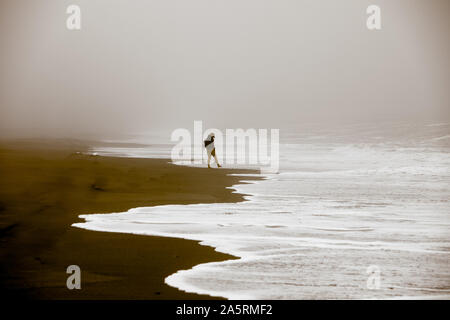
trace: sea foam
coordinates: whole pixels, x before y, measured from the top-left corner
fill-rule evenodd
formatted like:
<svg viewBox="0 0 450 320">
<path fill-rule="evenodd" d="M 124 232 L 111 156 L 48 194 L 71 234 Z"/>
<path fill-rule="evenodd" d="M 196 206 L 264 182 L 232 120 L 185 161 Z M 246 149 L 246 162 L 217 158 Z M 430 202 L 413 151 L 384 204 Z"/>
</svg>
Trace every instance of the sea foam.
<svg viewBox="0 0 450 320">
<path fill-rule="evenodd" d="M 353 132 L 350 136 L 331 134 L 292 134 L 281 146 L 281 174 L 267 174 L 262 181 L 245 181 L 232 187 L 233 191 L 245 194 L 245 201 L 237 203 L 170 205 L 136 208 L 123 213 L 82 215 L 85 221 L 72 226 L 93 230 L 173 237 L 196 240 L 221 252 L 231 254 L 239 259 L 201 264 L 187 270 L 181 270 L 164 279 L 167 284 L 185 291 L 235 299 L 337 299 L 429 297 L 450 298 L 450 271 L 448 267 L 450 259 L 450 208 L 448 200 L 450 185 L 450 164 L 449 149 L 444 145 L 426 145 L 432 136 L 443 137 L 447 126 L 422 126 L 420 130 L 410 129 L 407 136 L 386 136 L 384 129 L 380 132 L 373 128 L 370 134 Z M 368 287 L 368 269 L 375 265 L 380 271 L 380 287 L 374 290 Z M 127 150 L 128 156 L 133 156 L 133 150 Z"/>
</svg>

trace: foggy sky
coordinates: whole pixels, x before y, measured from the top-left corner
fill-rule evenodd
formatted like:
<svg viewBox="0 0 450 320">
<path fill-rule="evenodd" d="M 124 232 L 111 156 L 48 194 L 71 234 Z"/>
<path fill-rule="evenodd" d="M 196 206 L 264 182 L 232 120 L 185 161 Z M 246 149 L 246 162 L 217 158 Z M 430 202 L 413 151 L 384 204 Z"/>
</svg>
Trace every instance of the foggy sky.
<svg viewBox="0 0 450 320">
<path fill-rule="evenodd" d="M 48 134 L 69 136 L 162 130 L 169 131 L 179 127 L 192 128 L 193 120 L 203 120 L 207 127 L 279 128 L 311 121 L 324 123 L 344 121 L 355 122 L 394 119 L 450 121 L 450 0 L 341 0 L 121 0 L 52 0 L 0 0 L 0 134 Z M 79 32 L 66 30 L 66 7 L 71 4 L 80 5 L 82 13 L 82 28 Z M 371 4 L 380 5 L 382 12 L 382 31 L 369 31 L 366 27 L 366 7 Z"/>
</svg>

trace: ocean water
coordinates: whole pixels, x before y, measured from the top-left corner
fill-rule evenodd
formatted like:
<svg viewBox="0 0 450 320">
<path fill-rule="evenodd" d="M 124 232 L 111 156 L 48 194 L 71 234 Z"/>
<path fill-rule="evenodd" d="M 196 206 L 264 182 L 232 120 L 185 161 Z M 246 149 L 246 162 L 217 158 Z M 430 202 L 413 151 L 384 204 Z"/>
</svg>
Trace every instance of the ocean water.
<svg viewBox="0 0 450 320">
<path fill-rule="evenodd" d="M 233 191 L 245 194 L 246 201 L 238 203 L 175 205 L 136 208 L 122 213 L 81 215 L 86 221 L 73 226 L 92 230 L 174 237 L 197 240 L 222 252 L 234 255 L 236 259 L 197 265 L 191 269 L 178 271 L 165 279 L 167 284 L 185 291 L 237 299 L 325 299 L 450 298 L 450 123 L 411 124 L 406 122 L 381 125 L 364 125 L 327 129 L 312 125 L 293 130 L 280 131 L 280 172 L 276 174 L 265 174 L 263 180 L 232 186 Z M 95 150 L 99 154 L 154 157 L 153 147 L 143 150 L 132 148 L 116 150 L 112 148 Z M 164 155 L 160 148 L 156 148 L 159 157 Z"/>
</svg>

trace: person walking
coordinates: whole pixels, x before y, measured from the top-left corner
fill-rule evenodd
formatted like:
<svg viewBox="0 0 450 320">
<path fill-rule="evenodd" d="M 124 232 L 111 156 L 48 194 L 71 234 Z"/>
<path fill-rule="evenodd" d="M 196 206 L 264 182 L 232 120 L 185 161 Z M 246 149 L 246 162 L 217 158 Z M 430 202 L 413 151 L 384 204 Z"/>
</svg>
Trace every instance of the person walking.
<svg viewBox="0 0 450 320">
<path fill-rule="evenodd" d="M 205 147 L 208 155 L 208 168 L 211 168 L 210 164 L 211 156 L 213 156 L 218 167 L 220 168 L 221 166 L 219 163 L 216 155 L 214 141 L 215 137 L 214 133 L 210 133 L 204 142 Z"/>
</svg>

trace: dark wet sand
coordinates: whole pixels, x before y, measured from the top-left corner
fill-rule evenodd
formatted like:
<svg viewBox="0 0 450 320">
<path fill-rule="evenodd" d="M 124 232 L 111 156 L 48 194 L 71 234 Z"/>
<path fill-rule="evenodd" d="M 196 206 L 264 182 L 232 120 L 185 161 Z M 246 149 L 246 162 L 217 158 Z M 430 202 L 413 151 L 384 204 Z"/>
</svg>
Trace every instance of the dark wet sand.
<svg viewBox="0 0 450 320">
<path fill-rule="evenodd" d="M 238 182 L 239 178 L 226 175 L 238 170 L 191 168 L 172 165 L 167 160 L 97 157 L 75 153 L 86 151 L 85 143 L 74 141 L 42 141 L 8 142 L 2 141 L 0 145 L 0 287 L 2 297 L 41 299 L 208 299 L 212 297 L 186 293 L 164 284 L 164 278 L 180 269 L 187 269 L 200 263 L 223 260 L 233 258 L 190 240 L 89 231 L 71 227 L 72 223 L 80 221 L 79 214 L 119 212 L 135 207 L 165 204 L 180 204 L 242 201 L 242 196 L 224 188 Z M 80 266 L 82 275 L 82 290 L 68 290 L 66 286 L 66 267 L 73 264 Z"/>
</svg>

